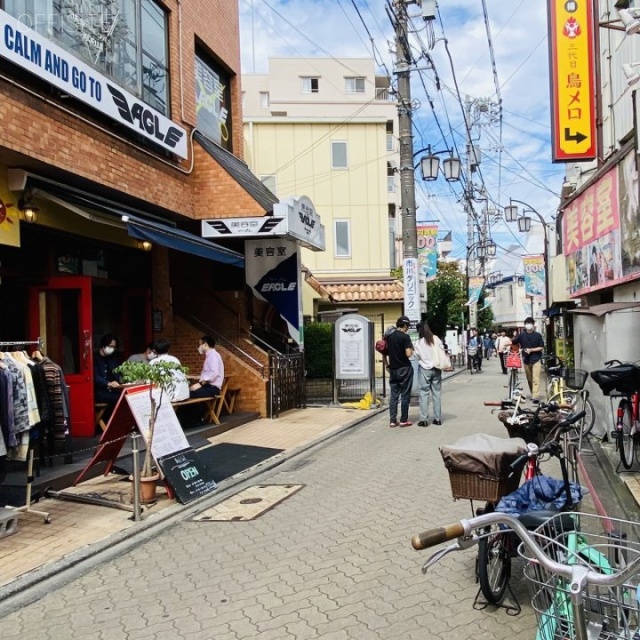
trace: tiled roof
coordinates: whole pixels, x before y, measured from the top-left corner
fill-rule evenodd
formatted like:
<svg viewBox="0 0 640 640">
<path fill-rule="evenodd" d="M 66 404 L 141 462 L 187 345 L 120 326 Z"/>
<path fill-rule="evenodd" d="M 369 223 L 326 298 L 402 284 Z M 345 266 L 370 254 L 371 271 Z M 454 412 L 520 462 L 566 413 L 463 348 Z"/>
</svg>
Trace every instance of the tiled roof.
<svg viewBox="0 0 640 640">
<path fill-rule="evenodd" d="M 404 300 L 404 288 L 401 281 L 391 278 L 343 280 L 341 281 L 318 278 L 319 282 L 325 291 L 327 291 L 335 302 L 395 302 Z"/>
</svg>

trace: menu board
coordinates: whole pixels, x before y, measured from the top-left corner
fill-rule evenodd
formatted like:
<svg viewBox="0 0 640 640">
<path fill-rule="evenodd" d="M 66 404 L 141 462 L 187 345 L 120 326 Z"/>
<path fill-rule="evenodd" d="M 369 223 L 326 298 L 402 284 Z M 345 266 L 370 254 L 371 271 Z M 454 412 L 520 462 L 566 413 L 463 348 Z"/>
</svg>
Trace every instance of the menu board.
<svg viewBox="0 0 640 640">
<path fill-rule="evenodd" d="M 152 456 L 157 460 L 163 457 L 189 448 L 189 443 L 178 420 L 173 407 L 167 395 L 164 394 L 155 422 L 152 446 Z M 146 386 L 128 391 L 125 396 L 138 428 L 146 443 L 148 443 L 149 429 L 149 419 L 151 411 L 151 403 L 149 395 L 149 388 Z M 153 394 L 157 404 L 160 400 L 161 389 L 153 388 Z"/>
</svg>

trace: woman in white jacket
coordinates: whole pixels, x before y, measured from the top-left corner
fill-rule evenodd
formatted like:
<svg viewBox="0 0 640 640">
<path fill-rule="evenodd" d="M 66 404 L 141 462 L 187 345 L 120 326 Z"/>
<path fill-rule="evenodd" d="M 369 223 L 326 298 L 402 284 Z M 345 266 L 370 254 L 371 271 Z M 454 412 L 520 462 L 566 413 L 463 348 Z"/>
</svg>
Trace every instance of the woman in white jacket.
<svg viewBox="0 0 640 640">
<path fill-rule="evenodd" d="M 419 369 L 418 373 L 419 379 L 419 407 L 420 419 L 417 426 L 425 427 L 429 425 L 429 399 L 432 403 L 433 425 L 442 425 L 441 406 L 441 395 L 442 371 L 434 365 L 440 361 L 439 354 L 443 349 L 442 341 L 432 333 L 426 322 L 418 323 L 419 339 L 414 349 L 418 357 Z"/>
</svg>

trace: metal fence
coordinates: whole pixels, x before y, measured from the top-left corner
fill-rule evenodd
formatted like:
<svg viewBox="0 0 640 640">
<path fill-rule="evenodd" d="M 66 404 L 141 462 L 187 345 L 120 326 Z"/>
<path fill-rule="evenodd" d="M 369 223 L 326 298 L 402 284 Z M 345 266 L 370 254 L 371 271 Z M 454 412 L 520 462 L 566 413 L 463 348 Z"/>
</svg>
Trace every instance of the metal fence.
<svg viewBox="0 0 640 640">
<path fill-rule="evenodd" d="M 277 418 L 281 412 L 293 409 L 306 407 L 304 352 L 282 354 L 272 350 L 269 354 L 270 390 L 270 418 Z"/>
</svg>

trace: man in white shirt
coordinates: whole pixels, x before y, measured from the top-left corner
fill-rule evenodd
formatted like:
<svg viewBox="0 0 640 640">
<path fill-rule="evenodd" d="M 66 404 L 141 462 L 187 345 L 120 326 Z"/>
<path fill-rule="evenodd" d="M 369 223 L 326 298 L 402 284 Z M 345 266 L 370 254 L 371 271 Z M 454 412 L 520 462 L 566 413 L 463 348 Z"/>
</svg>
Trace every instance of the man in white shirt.
<svg viewBox="0 0 640 640">
<path fill-rule="evenodd" d="M 205 335 L 200 338 L 198 352 L 205 357 L 203 368 L 197 382 L 191 385 L 190 390 L 190 398 L 214 397 L 220 394 L 224 378 L 224 364 L 220 355 L 215 348 L 216 343 L 214 338 Z"/>
<path fill-rule="evenodd" d="M 169 394 L 171 402 L 175 402 L 185 400 L 189 398 L 189 385 L 185 374 L 179 370 L 174 370 L 172 373 L 174 384 L 173 389 Z M 170 343 L 164 339 L 160 339 L 153 344 L 153 350 L 158 356 L 149 361 L 152 366 L 160 362 L 166 362 L 181 365 L 179 359 L 174 356 L 168 354 Z"/>
</svg>

